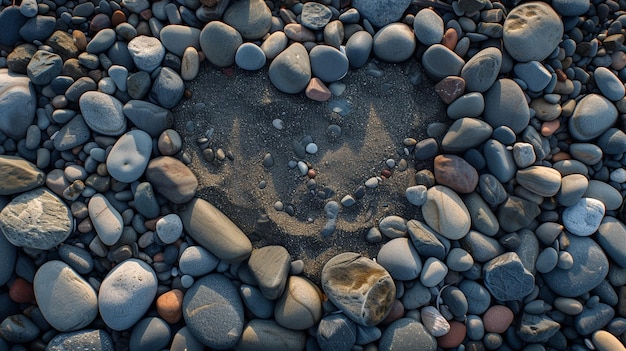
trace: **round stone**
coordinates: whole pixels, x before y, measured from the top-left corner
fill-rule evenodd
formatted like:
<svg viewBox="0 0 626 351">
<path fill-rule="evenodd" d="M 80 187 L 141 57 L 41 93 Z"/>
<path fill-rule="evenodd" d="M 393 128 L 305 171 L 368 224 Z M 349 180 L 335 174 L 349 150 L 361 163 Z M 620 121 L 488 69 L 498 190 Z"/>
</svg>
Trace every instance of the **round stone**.
<svg viewBox="0 0 626 351">
<path fill-rule="evenodd" d="M 266 62 L 266 57 L 264 52 L 259 46 L 252 43 L 243 43 L 237 50 L 235 56 L 235 61 L 237 65 L 243 69 L 253 71 L 263 68 Z"/>
<path fill-rule="evenodd" d="M 207 250 L 200 246 L 194 245 L 186 248 L 181 255 L 178 263 L 181 273 L 191 275 L 195 277 L 200 277 L 212 272 L 219 265 L 219 258 L 214 255 Z"/>
<path fill-rule="evenodd" d="M 274 310 L 274 317 L 277 323 L 282 326 L 294 330 L 305 330 L 317 324 L 322 317 L 322 293 L 316 285 L 306 278 L 298 276 L 290 276 L 287 282 L 287 285 L 283 294 L 276 302 Z"/>
<path fill-rule="evenodd" d="M 349 66 L 348 59 L 342 52 L 331 46 L 325 45 L 316 45 L 309 53 L 311 68 L 313 76 L 317 77 L 325 82 L 333 82 L 342 78 L 347 74 Z"/>
<path fill-rule="evenodd" d="M 202 30 L 200 36 L 200 45 L 207 59 L 213 64 L 218 67 L 227 67 L 235 64 L 235 56 L 238 48 L 243 42 L 242 36 L 236 29 L 221 21 L 210 21 Z M 240 3 L 250 3 L 245 0 Z"/>
<path fill-rule="evenodd" d="M 507 307 L 503 305 L 494 305 L 485 312 L 483 316 L 483 324 L 486 332 L 491 333 L 504 333 L 512 323 L 514 319 L 514 315 L 512 311 Z"/>
<path fill-rule="evenodd" d="M 128 44 L 128 51 L 136 67 L 141 70 L 145 71 L 149 73 L 158 67 L 159 67 L 165 56 L 165 48 L 157 38 L 148 36 L 141 35 L 131 40 Z"/>
<path fill-rule="evenodd" d="M 623 98 L 625 94 L 625 90 L 624 83 L 621 82 L 619 78 L 606 67 L 597 67 L 594 72 L 594 80 L 602 93 L 606 98 L 612 101 L 617 101 Z"/>
<path fill-rule="evenodd" d="M 353 34 L 348 40 L 345 46 L 345 51 L 351 67 L 355 68 L 359 68 L 365 65 L 365 63 L 369 60 L 371 52 L 373 45 L 373 39 L 370 33 L 366 31 L 362 30 Z"/>
<path fill-rule="evenodd" d="M 383 3 L 375 0 L 353 0 L 352 5 L 362 17 L 366 19 L 375 27 L 383 27 L 389 23 L 396 22 L 400 19 L 411 3 L 411 0 L 390 0 Z"/>
<path fill-rule="evenodd" d="M 112 96 L 96 91 L 89 91 L 81 95 L 79 102 L 80 109 L 84 120 L 91 130 L 98 133 L 109 136 L 118 136 L 122 134 L 126 131 L 127 125 L 126 119 L 123 112 L 123 105 L 119 100 Z"/>
<path fill-rule="evenodd" d="M 426 50 L 422 56 L 422 64 L 425 70 L 429 75 L 432 78 L 437 82 L 449 76 L 458 76 L 466 62 L 453 51 L 446 47 L 440 44 L 434 44 L 426 49 Z"/>
<path fill-rule="evenodd" d="M 441 185 L 446 186 L 459 193 L 472 193 L 478 184 L 479 177 L 476 169 L 459 156 L 448 154 L 435 156 L 434 163 L 434 173 L 437 183 Z"/>
<path fill-rule="evenodd" d="M 488 90 L 496 80 L 499 73 L 502 62 L 502 54 L 499 49 L 491 47 L 481 50 L 466 62 L 461 71 L 461 77 L 466 81 L 466 90 L 470 92 L 484 92 Z"/>
<path fill-rule="evenodd" d="M 571 136 L 578 141 L 589 141 L 599 136 L 612 127 L 617 119 L 618 112 L 614 104 L 601 95 L 595 94 L 588 94 L 580 100 L 577 104 L 573 114 L 569 119 L 568 125 Z"/>
<path fill-rule="evenodd" d="M 169 214 L 159 219 L 156 224 L 156 233 L 159 238 L 163 243 L 167 244 L 171 244 L 175 242 L 179 239 L 183 232 L 183 227 L 182 222 L 179 216 L 175 214 Z"/>
<path fill-rule="evenodd" d="M 556 12 L 546 3 L 534 1 L 517 6 L 510 11 L 503 25 L 503 40 L 504 46 L 509 54 L 516 60 L 521 62 L 536 61 L 541 61 L 548 57 L 560 43 L 564 30 L 562 21 Z"/>
<path fill-rule="evenodd" d="M 416 206 L 422 206 L 426 202 L 427 198 L 427 188 L 423 185 L 412 186 L 407 188 L 405 192 L 405 196 L 410 203 Z"/>
<path fill-rule="evenodd" d="M 412 243 L 406 238 L 395 238 L 384 244 L 378 253 L 377 261 L 383 268 L 387 270 L 392 277 L 397 280 L 412 280 L 418 278 L 422 269 L 422 265 L 420 257 Z"/>
<path fill-rule="evenodd" d="M 428 190 L 426 203 L 421 208 L 423 217 L 428 225 L 438 233 L 450 240 L 458 240 L 465 236 L 469 231 L 471 222 L 470 215 L 465 205 L 459 196 L 451 189 L 441 185 L 435 185 Z"/>
<path fill-rule="evenodd" d="M 606 216 L 603 220 L 597 231 L 596 240 L 598 243 L 604 250 L 606 254 L 622 267 L 626 264 L 626 241 L 623 240 L 624 235 L 626 235 L 626 225 L 614 217 Z"/>
<path fill-rule="evenodd" d="M 166 109 L 172 108 L 176 106 L 183 96 L 185 88 L 184 83 L 180 75 L 172 69 L 168 67 L 164 67 L 160 69 L 158 76 L 154 80 L 149 96 L 151 100 Z"/>
<path fill-rule="evenodd" d="M 403 23 L 392 23 L 380 29 L 373 37 L 373 52 L 376 57 L 384 61 L 394 63 L 403 62 L 412 56 L 416 46 L 416 39 L 410 27 Z"/>
<path fill-rule="evenodd" d="M 426 287 L 434 287 L 438 285 L 443 281 L 448 272 L 448 267 L 441 261 L 434 257 L 430 257 L 425 260 L 420 276 L 420 282 Z"/>
<path fill-rule="evenodd" d="M 162 319 L 155 317 L 147 317 L 136 324 L 133 329 L 130 337 L 129 346 L 131 350 L 157 350 L 162 349 L 168 345 L 171 337 L 171 331 L 169 325 Z"/>
<path fill-rule="evenodd" d="M 141 130 L 131 130 L 120 137 L 113 146 L 110 151 L 106 160 L 107 170 L 113 178 L 121 182 L 130 183 L 140 178 L 143 174 L 149 161 L 152 150 L 152 139 L 149 134 Z"/>
<path fill-rule="evenodd" d="M 421 43 L 428 46 L 439 43 L 441 42 L 444 32 L 444 24 L 443 20 L 436 12 L 429 8 L 425 8 L 415 14 L 413 25 L 415 35 Z"/>
<path fill-rule="evenodd" d="M 223 16 L 223 21 L 235 29 L 240 33 L 242 38 L 248 40 L 255 40 L 260 39 L 267 34 L 271 27 L 272 23 L 272 13 L 263 0 L 244 0 L 230 3 Z"/>
<path fill-rule="evenodd" d="M 545 166 L 531 166 L 517 171 L 516 176 L 517 182 L 526 189 L 534 193 L 543 197 L 550 197 L 557 194 L 561 185 L 561 174 L 555 169 Z"/>
<path fill-rule="evenodd" d="M 300 17 L 300 21 L 302 25 L 310 29 L 315 30 L 319 30 L 323 29 L 329 22 L 332 17 L 332 13 L 330 9 L 323 4 L 315 2 L 306 2 L 302 7 Z"/>
<path fill-rule="evenodd" d="M 311 78 L 311 67 L 310 62 L 306 48 L 301 43 L 293 43 L 276 57 L 270 65 L 268 74 L 271 82 L 277 89 L 285 93 L 294 94 L 301 92 L 307 87 Z"/>
<path fill-rule="evenodd" d="M 577 203 L 567 208 L 563 212 L 563 224 L 568 231 L 579 236 L 589 236 L 596 232 L 605 214 L 605 206 L 601 201 L 591 198 L 581 198 Z"/>
<path fill-rule="evenodd" d="M 530 118 L 530 111 L 523 91 L 517 83 L 510 79 L 498 79 L 484 95 L 485 101 L 484 120 L 494 128 L 504 125 L 509 127 L 516 133 L 522 132 L 528 125 Z"/>
<path fill-rule="evenodd" d="M 465 117 L 466 118 L 460 118 L 454 121 L 446 133 L 441 143 L 442 149 L 447 152 L 461 152 L 477 146 L 483 143 L 489 139 L 493 132 L 493 128 L 487 123 L 481 119 Z"/>
<path fill-rule="evenodd" d="M 200 47 L 199 40 L 200 33 L 200 29 L 183 25 L 166 25 L 160 30 L 159 37 L 161 42 L 168 51 L 180 57 L 181 57 L 187 48 L 192 47 L 199 51 Z"/>
</svg>

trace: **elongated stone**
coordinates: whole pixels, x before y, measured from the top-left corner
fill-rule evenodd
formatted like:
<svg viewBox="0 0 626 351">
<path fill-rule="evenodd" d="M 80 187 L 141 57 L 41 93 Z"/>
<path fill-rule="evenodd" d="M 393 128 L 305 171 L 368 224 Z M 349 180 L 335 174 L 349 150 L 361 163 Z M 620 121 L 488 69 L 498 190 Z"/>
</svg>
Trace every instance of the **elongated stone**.
<svg viewBox="0 0 626 351">
<path fill-rule="evenodd" d="M 556 195 L 560 189 L 561 181 L 561 174 L 556 170 L 552 168 L 544 166 L 532 166 L 517 171 L 516 178 L 520 185 L 534 193 L 544 197 L 550 197 Z"/>
<path fill-rule="evenodd" d="M 39 169 L 32 163 L 20 157 L 4 155 L 0 155 L 0 179 L 3 179 L 0 183 L 0 195 L 10 195 L 24 192 L 35 188 L 42 185 L 45 180 L 45 173 Z"/>
</svg>

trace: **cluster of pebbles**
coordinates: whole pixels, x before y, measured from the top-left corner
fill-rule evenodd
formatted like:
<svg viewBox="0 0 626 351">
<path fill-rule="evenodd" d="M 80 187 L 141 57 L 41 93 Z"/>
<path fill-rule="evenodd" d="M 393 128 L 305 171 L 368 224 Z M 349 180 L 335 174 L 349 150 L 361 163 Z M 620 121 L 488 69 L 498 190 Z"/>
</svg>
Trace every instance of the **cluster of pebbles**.
<svg viewBox="0 0 626 351">
<path fill-rule="evenodd" d="M 625 3 L 621 1 L 554 0 L 550 3 L 472 0 L 445 1 L 371 0 L 272 3 L 260 0 L 106 1 L 23 0 L 17 5 L 5 0 L 0 15 L 0 164 L 0 350 L 231 350 L 602 350 L 622 350 L 626 326 L 626 234 L 624 200 L 626 189 L 626 95 Z M 413 170 L 417 185 L 406 188 L 406 200 L 423 216 L 423 220 L 388 215 L 365 235 L 367 241 L 384 243 L 375 258 L 347 251 L 324 263 L 319 286 L 303 275 L 303 261 L 293 259 L 285 247 L 272 245 L 254 249 L 247 235 L 221 211 L 196 195 L 199 181 L 185 163 L 180 135 L 174 130 L 171 110 L 186 95 L 185 82 L 196 78 L 203 62 L 228 70 L 258 70 L 269 64 L 269 81 L 283 93 L 303 93 L 312 100 L 327 101 L 332 97 L 330 86 L 354 69 L 366 66 L 371 58 L 398 64 L 416 56 L 447 107 L 451 126 L 423 140 L 405 139 L 403 166 L 414 160 L 433 160 L 432 170 Z M 334 235 L 336 216 L 359 199 L 358 195 L 328 200 L 325 208 L 328 224 L 320 236 Z M 305 176 L 314 177 L 306 163 L 293 162 Z M 385 181 L 384 176 L 363 181 L 368 188 Z M 314 154 L 317 146 L 309 140 L 301 147 Z M 390 171 L 399 166 L 391 158 L 387 164 Z"/>
</svg>

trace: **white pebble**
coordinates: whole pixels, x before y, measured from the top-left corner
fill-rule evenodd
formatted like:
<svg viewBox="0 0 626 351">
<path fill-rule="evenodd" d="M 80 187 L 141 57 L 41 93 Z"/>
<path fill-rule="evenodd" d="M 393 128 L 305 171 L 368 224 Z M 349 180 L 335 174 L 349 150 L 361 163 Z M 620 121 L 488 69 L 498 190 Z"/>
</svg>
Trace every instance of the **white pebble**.
<svg viewBox="0 0 626 351">
<path fill-rule="evenodd" d="M 619 169 L 616 169 L 610 173 L 610 179 L 615 182 L 619 183 L 623 183 L 626 182 L 626 169 L 622 168 L 617 168 Z"/>
<path fill-rule="evenodd" d="M 305 149 L 307 153 L 312 154 L 316 154 L 318 151 L 318 146 L 314 143 L 310 143 L 308 144 L 307 144 Z"/>
<path fill-rule="evenodd" d="M 280 119 L 274 119 L 272 122 L 273 127 L 278 130 L 283 130 L 284 128 L 284 122 Z"/>
<path fill-rule="evenodd" d="M 176 242 L 181 235 L 183 231 L 183 227 L 182 222 L 179 216 L 175 214 L 168 214 L 157 221 L 156 226 L 156 232 L 159 238 L 166 244 L 170 244 Z"/>
<path fill-rule="evenodd" d="M 365 182 L 365 186 L 369 188 L 377 188 L 379 184 L 379 181 L 377 177 L 371 177 Z"/>
<path fill-rule="evenodd" d="M 309 169 L 305 162 L 301 161 L 298 161 L 297 166 L 300 172 L 303 176 L 307 174 Z"/>
</svg>

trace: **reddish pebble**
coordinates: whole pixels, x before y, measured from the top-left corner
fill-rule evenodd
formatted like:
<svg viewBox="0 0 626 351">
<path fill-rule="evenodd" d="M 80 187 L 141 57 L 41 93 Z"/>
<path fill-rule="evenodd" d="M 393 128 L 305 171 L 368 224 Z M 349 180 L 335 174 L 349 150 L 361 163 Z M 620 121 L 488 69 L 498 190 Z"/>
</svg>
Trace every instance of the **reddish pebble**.
<svg viewBox="0 0 626 351">
<path fill-rule="evenodd" d="M 116 10 L 112 15 L 111 18 L 111 22 L 114 27 L 115 27 L 118 25 L 127 21 L 127 18 L 124 12 L 120 10 Z"/>
<path fill-rule="evenodd" d="M 393 174 L 391 170 L 389 169 L 383 169 L 381 172 L 381 176 L 384 178 L 390 178 Z"/>
<path fill-rule="evenodd" d="M 72 33 L 74 43 L 77 48 L 81 51 L 86 51 L 87 41 L 85 34 L 79 30 L 74 30 Z"/>
<path fill-rule="evenodd" d="M 162 216 L 158 216 L 157 218 L 151 219 L 145 221 L 144 224 L 146 228 L 152 231 L 155 231 L 156 229 L 156 223 L 160 218 L 161 220 Z"/>
<path fill-rule="evenodd" d="M 193 92 L 191 90 L 187 89 L 186 90 L 185 88 L 184 93 L 185 98 L 189 99 L 193 96 Z"/>
<path fill-rule="evenodd" d="M 401 301 L 396 299 L 393 304 L 389 313 L 386 318 L 382 321 L 382 324 L 387 325 L 388 325 L 399 319 L 403 317 L 405 312 L 405 309 Z"/>
<path fill-rule="evenodd" d="M 453 101 L 464 93 L 465 85 L 465 81 L 463 78 L 456 76 L 449 76 L 439 81 L 435 86 L 435 91 L 446 104 L 452 103 Z"/>
<path fill-rule="evenodd" d="M 541 134 L 546 137 L 551 135 L 555 133 L 558 129 L 560 126 L 560 121 L 557 119 L 555 120 L 543 122 L 541 129 Z"/>
<path fill-rule="evenodd" d="M 463 323 L 456 321 L 450 321 L 450 331 L 445 335 L 437 338 L 437 342 L 440 347 L 445 348 L 456 348 L 462 343 L 466 336 L 466 327 Z"/>
<path fill-rule="evenodd" d="M 90 30 L 94 32 L 98 32 L 103 29 L 112 27 L 111 26 L 111 21 L 109 17 L 105 14 L 101 13 L 96 15 L 92 18 L 90 26 Z"/>
<path fill-rule="evenodd" d="M 557 76 L 557 80 L 563 82 L 567 80 L 567 75 L 563 70 L 559 69 L 555 69 L 555 72 Z"/>
<path fill-rule="evenodd" d="M 29 303 L 35 300 L 34 290 L 32 284 L 28 282 L 22 278 L 18 277 L 11 286 L 9 290 L 9 297 L 14 301 L 18 303 Z"/>
<path fill-rule="evenodd" d="M 553 155 L 551 161 L 553 162 L 557 162 L 563 160 L 567 160 L 571 159 L 571 157 L 568 153 L 561 151 Z"/>
<path fill-rule="evenodd" d="M 513 313 L 508 307 L 501 305 L 496 305 L 491 307 L 484 313 L 483 317 L 483 321 L 485 332 L 502 333 L 506 331 L 513 321 L 514 317 Z"/>
<path fill-rule="evenodd" d="M 158 262 L 163 262 L 165 260 L 165 256 L 164 253 L 160 252 L 153 256 L 153 261 Z"/>
<path fill-rule="evenodd" d="M 314 169 L 309 169 L 307 173 L 307 175 L 310 179 L 314 179 L 316 177 L 316 173 Z"/>
<path fill-rule="evenodd" d="M 177 289 L 174 289 L 159 296 L 156 302 L 156 308 L 159 315 L 168 323 L 172 324 L 176 323 L 181 320 L 182 316 L 182 306 L 184 294 L 183 292 Z"/>
<path fill-rule="evenodd" d="M 153 15 L 151 9 L 146 9 L 140 12 L 140 17 L 146 21 L 153 17 Z"/>
<path fill-rule="evenodd" d="M 234 74 L 235 73 L 233 67 L 225 67 L 227 68 L 223 68 L 222 73 L 228 77 L 232 77 Z"/>
<path fill-rule="evenodd" d="M 458 34 L 456 30 L 452 28 L 449 28 L 444 34 L 442 42 L 442 44 L 446 47 L 451 50 L 454 50 L 458 41 Z"/>
<path fill-rule="evenodd" d="M 309 81 L 305 91 L 305 95 L 310 99 L 316 101 L 323 102 L 329 100 L 331 96 L 331 92 L 319 78 L 315 77 Z"/>
</svg>

